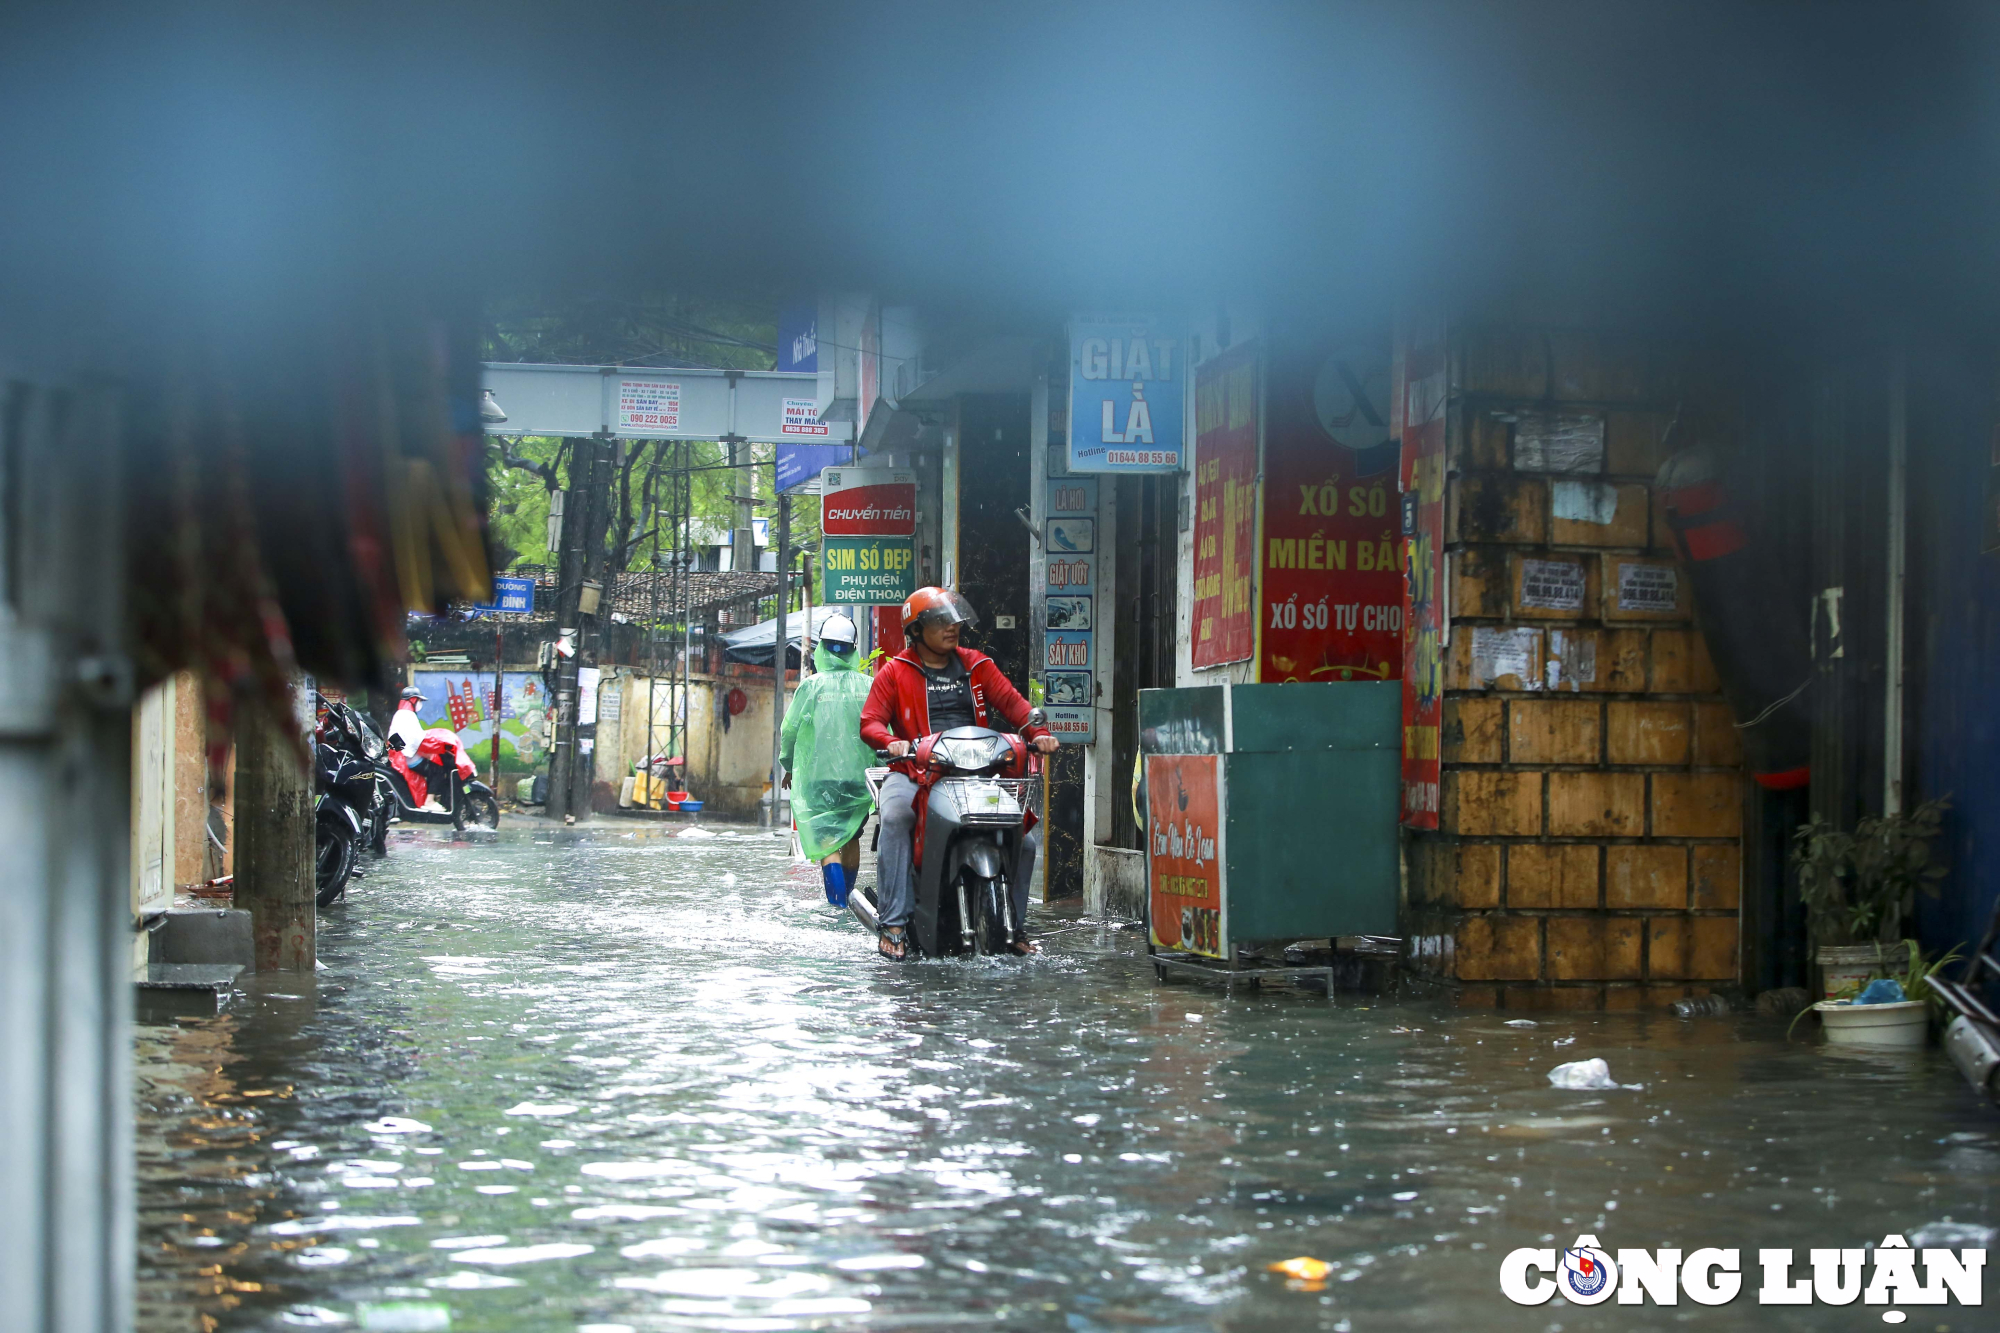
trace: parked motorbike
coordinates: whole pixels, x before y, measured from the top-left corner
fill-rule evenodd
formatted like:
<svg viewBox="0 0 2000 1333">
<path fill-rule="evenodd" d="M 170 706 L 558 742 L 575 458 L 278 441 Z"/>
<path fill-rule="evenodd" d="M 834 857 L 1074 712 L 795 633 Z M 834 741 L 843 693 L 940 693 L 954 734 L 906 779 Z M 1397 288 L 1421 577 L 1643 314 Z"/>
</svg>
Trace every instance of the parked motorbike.
<svg viewBox="0 0 2000 1333">
<path fill-rule="evenodd" d="M 1039 790 L 1039 756 L 1021 736 L 980 727 L 960 727 L 922 738 L 910 752 L 921 775 L 918 798 L 925 802 L 919 826 L 919 852 L 914 870 L 916 903 L 910 934 L 917 951 L 928 956 L 1009 954 L 1018 936 L 1012 917 L 1010 879 L 1019 864 L 1022 846 L 1037 817 L 1032 805 Z M 876 905 L 865 892 L 850 893 L 849 906 L 868 929 L 877 930 Z M 886 750 L 876 754 L 885 763 L 892 759 Z"/>
<path fill-rule="evenodd" d="M 315 744 L 315 867 L 316 903 L 326 908 L 344 894 L 354 875 L 367 824 L 377 801 L 377 786 L 373 766 L 360 757 L 319 739 Z"/>
<path fill-rule="evenodd" d="M 387 854 L 386 837 L 395 800 L 381 771 L 387 767 L 388 748 L 382 736 L 367 715 L 342 702 L 316 696 L 318 718 L 317 733 L 322 742 L 361 762 L 367 767 L 373 786 L 370 802 L 356 811 L 362 816 L 363 840 L 368 848 L 378 855 Z"/>
</svg>

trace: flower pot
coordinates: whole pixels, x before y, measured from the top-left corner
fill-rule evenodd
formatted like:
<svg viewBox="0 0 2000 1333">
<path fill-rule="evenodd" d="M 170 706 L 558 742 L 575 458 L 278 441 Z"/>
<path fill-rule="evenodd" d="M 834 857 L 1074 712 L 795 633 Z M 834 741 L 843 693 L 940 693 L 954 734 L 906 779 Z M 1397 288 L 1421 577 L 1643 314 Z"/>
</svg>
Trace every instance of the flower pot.
<svg viewBox="0 0 2000 1333">
<path fill-rule="evenodd" d="M 1906 947 L 1899 942 L 1885 947 L 1880 941 L 1861 945 L 1843 946 L 1818 945 L 1815 957 L 1821 971 L 1823 998 L 1830 999 L 1846 991 L 1857 990 L 1881 971 L 1886 962 L 1903 962 L 1906 958 Z"/>
<path fill-rule="evenodd" d="M 1928 1004 L 1922 1000 L 1865 1005 L 1821 1001 L 1812 1006 L 1821 1018 L 1826 1038 L 1830 1044 L 1908 1049 L 1921 1048 L 1927 1042 L 1929 1023 Z"/>
</svg>

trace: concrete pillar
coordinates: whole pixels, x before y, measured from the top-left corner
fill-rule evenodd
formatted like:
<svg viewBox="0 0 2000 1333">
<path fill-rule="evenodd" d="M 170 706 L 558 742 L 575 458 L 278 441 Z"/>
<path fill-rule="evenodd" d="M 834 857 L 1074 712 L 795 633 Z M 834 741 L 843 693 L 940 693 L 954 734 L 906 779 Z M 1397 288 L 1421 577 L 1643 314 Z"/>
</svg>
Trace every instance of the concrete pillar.
<svg viewBox="0 0 2000 1333">
<path fill-rule="evenodd" d="M 257 971 L 313 972 L 316 960 L 313 787 L 309 772 L 300 766 L 298 751 L 278 725 L 259 712 L 245 715 L 237 729 L 235 800 L 236 820 L 234 907 L 251 911 Z"/>
<path fill-rule="evenodd" d="M 62 392 L 1 375 L 0 452 L 8 461 L 5 502 L 0 509 L 0 660 L 8 665 L 0 686 L 0 1306 L 5 1327 L 25 1333 L 115 1333 L 130 1328 L 135 1246 L 130 1038 L 132 922 L 127 863 L 131 749 L 130 664 L 122 652 L 126 579 L 121 468 L 122 404 L 102 382 Z"/>
</svg>

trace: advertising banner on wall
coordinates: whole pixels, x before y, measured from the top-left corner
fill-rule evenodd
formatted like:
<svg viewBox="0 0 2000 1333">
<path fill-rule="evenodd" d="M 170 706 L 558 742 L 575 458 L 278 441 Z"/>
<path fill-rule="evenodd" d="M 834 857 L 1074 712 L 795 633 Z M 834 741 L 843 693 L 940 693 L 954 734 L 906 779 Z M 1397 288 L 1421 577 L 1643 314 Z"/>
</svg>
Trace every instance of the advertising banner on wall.
<svg viewBox="0 0 2000 1333">
<path fill-rule="evenodd" d="M 483 772 L 489 763 L 493 741 L 498 736 L 500 769 L 504 772 L 529 773 L 547 761 L 542 737 L 547 698 L 538 673 L 505 672 L 502 693 L 495 697 L 493 671 L 431 670 L 418 666 L 412 683 L 426 696 L 416 711 L 426 729 L 442 727 L 453 730 Z"/>
<path fill-rule="evenodd" d="M 1071 320 L 1070 408 L 1068 428 L 1069 470 L 1076 473 L 1170 472 L 1182 469 L 1183 450 L 1184 334 L 1181 322 L 1153 316 L 1113 316 L 1085 315 Z"/>
<path fill-rule="evenodd" d="M 1147 813 L 1146 827 L 1150 929 L 1154 947 L 1223 958 L 1227 945 L 1222 825 L 1225 795 L 1221 787 L 1221 756 L 1207 755 L 1150 755 L 1145 758 Z"/>
<path fill-rule="evenodd" d="M 1385 335 L 1334 341 L 1271 342 L 1267 357 L 1261 600 L 1261 681 L 1273 683 L 1395 679 L 1401 675 L 1403 602 L 1398 473 L 1399 441 L 1391 434 L 1391 348 Z"/>
<path fill-rule="evenodd" d="M 1400 326 L 1396 334 L 1392 374 L 1395 412 L 1391 422 L 1401 443 L 1400 470 L 1403 551 L 1404 555 L 1402 822 L 1409 826 L 1433 830 L 1439 826 L 1440 738 L 1446 617 L 1443 559 L 1446 446 L 1447 368 L 1445 334 L 1442 317 L 1429 317 Z"/>
<path fill-rule="evenodd" d="M 1256 479 L 1258 468 L 1258 345 L 1246 342 L 1202 364 L 1196 371 L 1194 578 L 1191 626 L 1193 667 L 1203 669 L 1251 658 L 1255 636 L 1253 578 L 1256 565 Z"/>
<path fill-rule="evenodd" d="M 1045 691 L 1044 706 L 1051 731 L 1066 743 L 1087 744 L 1095 741 L 1095 718 L 1091 652 L 1096 620 L 1095 575 L 1098 557 L 1094 547 L 1099 484 L 1095 478 L 1055 477 L 1048 479 L 1044 594 L 1045 654 L 1042 674 Z"/>
</svg>

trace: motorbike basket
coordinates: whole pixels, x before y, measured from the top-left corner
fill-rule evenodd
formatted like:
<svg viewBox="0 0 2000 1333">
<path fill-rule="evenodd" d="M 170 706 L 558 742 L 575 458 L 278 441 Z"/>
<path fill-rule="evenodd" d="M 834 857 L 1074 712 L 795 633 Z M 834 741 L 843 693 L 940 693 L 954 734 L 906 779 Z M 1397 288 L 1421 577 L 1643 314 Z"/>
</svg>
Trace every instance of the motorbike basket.
<svg viewBox="0 0 2000 1333">
<path fill-rule="evenodd" d="M 984 811 L 962 802 L 959 819 L 962 826 L 996 825 L 1005 826 L 1020 822 L 1025 812 L 1037 809 L 1041 787 L 1041 779 L 996 778 L 976 780 L 981 785 L 991 784 L 1000 788 L 1011 799 L 1013 808 L 992 812 Z"/>
</svg>

